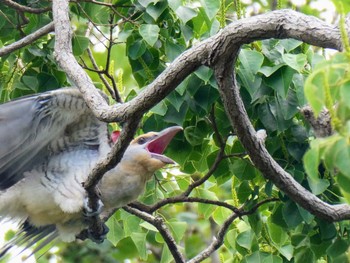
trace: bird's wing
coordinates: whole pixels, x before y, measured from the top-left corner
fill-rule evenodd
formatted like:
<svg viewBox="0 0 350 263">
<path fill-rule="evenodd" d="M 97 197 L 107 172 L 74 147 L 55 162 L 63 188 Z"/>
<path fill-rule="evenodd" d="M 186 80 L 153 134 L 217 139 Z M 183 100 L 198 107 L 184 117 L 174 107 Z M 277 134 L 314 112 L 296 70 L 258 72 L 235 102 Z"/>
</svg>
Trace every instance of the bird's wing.
<svg viewBox="0 0 350 263">
<path fill-rule="evenodd" d="M 54 225 L 49 225 L 41 227 L 36 227 L 32 225 L 27 221 L 21 225 L 18 233 L 8 242 L 4 246 L 0 248 L 0 260 L 4 258 L 7 255 L 12 254 L 13 250 L 17 248 L 17 253 L 14 254 L 11 259 L 15 258 L 23 252 L 35 245 L 36 247 L 33 249 L 28 257 L 32 256 L 34 253 L 39 252 L 45 253 L 47 251 L 41 251 L 46 245 L 51 243 L 51 241 L 55 240 L 58 235 L 57 231 Z"/>
<path fill-rule="evenodd" d="M 1 105 L 0 107 L 0 190 L 8 188 L 23 178 L 23 172 L 30 169 L 50 156 L 54 155 L 63 151 L 78 147 L 92 147 L 98 149 L 102 140 L 108 144 L 107 125 L 95 118 L 83 99 L 79 91 L 73 88 L 67 88 L 18 99 Z"/>
</svg>

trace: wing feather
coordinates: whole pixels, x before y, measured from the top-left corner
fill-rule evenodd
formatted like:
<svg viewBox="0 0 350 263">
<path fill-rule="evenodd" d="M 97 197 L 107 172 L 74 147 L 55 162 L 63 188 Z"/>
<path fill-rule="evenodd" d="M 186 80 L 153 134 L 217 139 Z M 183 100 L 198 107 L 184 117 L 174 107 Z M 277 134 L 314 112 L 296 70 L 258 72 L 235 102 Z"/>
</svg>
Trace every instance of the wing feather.
<svg viewBox="0 0 350 263">
<path fill-rule="evenodd" d="M 52 155 L 79 147 L 98 148 L 103 139 L 107 144 L 107 125 L 96 118 L 86 104 L 78 90 L 73 88 L 67 88 L 18 99 L 1 105 L 0 106 L 0 190 L 8 188 L 23 178 L 23 172 L 31 169 Z"/>
</svg>

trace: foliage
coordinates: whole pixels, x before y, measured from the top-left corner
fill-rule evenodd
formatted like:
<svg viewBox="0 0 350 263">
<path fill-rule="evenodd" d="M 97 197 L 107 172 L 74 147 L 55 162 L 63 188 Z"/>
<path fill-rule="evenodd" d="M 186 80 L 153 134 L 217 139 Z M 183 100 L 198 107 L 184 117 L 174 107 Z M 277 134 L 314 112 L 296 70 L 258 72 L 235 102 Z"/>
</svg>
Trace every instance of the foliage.
<svg viewBox="0 0 350 263">
<path fill-rule="evenodd" d="M 279 201 L 267 202 L 256 211 L 236 219 L 230 226 L 218 254 L 221 262 L 348 262 L 349 222 L 330 223 L 321 221 L 293 202 L 270 182 L 265 180 L 254 166 L 236 136 L 225 114 L 213 73 L 209 68 L 201 67 L 178 86 L 176 90 L 152 109 L 143 119 L 142 131 L 159 130 L 170 125 L 182 125 L 184 130 L 169 147 L 167 155 L 177 161 L 179 166 L 166 169 L 147 185 L 147 189 L 140 201 L 150 205 L 165 198 L 177 196 L 186 191 L 191 183 L 208 175 L 208 179 L 193 190 L 190 197 L 214 201 L 214 203 L 192 202 L 167 205 L 157 210 L 156 214 L 163 219 L 187 258 L 192 258 L 203 250 L 232 212 L 220 202 L 249 210 L 263 200 L 278 197 Z M 307 189 L 331 203 L 350 202 L 348 161 L 350 157 L 349 144 L 350 125 L 349 60 L 347 54 L 339 54 L 327 61 L 314 49 L 298 41 L 290 39 L 280 40 L 270 39 L 244 46 L 240 53 L 236 68 L 242 96 L 251 121 L 256 129 L 267 129 L 266 147 L 275 160 Z M 115 0 L 96 2 L 71 2 L 71 13 L 74 29 L 73 46 L 74 54 L 98 87 L 123 101 L 128 101 L 150 83 L 183 51 L 214 34 L 232 20 L 244 16 L 247 6 L 239 1 L 220 1 L 202 0 L 198 1 L 164 0 Z M 133 262 L 172 262 L 172 256 L 158 230 L 145 221 L 120 209 L 108 222 L 110 231 L 103 246 L 91 243 L 59 244 L 59 251 L 46 254 L 39 262 L 48 262 L 53 255 L 63 262 L 89 262 L 117 262 L 129 259 Z M 0 59 L 0 98 L 2 102 L 21 96 L 71 85 L 65 75 L 57 66 L 53 58 L 54 35 L 50 34 L 23 48 Z M 32 14 L 20 12 L 0 3 L 0 45 L 7 45 L 34 31 L 51 21 L 51 13 Z M 312 132 L 299 111 L 308 102 L 318 114 L 324 106 L 330 110 L 337 133 L 325 139 L 312 139 Z M 19 3 L 36 8 L 49 6 L 51 2 L 26 0 Z M 318 13 L 304 7 L 305 12 Z M 335 101 L 338 105 L 332 111 Z M 208 262 L 215 262 L 213 256 Z"/>
</svg>

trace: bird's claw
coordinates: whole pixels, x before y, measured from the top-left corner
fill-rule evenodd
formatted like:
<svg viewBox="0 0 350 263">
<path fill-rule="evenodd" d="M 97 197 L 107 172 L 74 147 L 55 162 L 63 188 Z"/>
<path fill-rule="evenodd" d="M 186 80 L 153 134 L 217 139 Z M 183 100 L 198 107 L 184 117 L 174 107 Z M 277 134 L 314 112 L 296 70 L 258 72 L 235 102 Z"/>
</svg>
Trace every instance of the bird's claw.
<svg viewBox="0 0 350 263">
<path fill-rule="evenodd" d="M 102 211 L 104 205 L 103 204 L 101 200 L 99 198 L 98 200 L 96 209 L 91 208 L 89 204 L 89 198 L 87 197 L 84 198 L 83 212 L 86 217 L 91 217 L 99 215 Z"/>
<path fill-rule="evenodd" d="M 96 233 L 90 229 L 88 229 L 88 238 L 94 242 L 100 244 L 98 243 L 102 243 L 105 239 L 109 230 L 109 229 L 106 224 L 102 223 L 101 225 L 102 229 L 101 233 Z"/>
</svg>

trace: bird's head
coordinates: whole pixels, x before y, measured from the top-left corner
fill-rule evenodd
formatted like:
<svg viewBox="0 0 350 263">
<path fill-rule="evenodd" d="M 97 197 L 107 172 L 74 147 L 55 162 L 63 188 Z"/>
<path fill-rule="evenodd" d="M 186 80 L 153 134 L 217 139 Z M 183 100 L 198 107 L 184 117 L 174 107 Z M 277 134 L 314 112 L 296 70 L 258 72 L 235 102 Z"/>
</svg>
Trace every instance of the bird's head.
<svg viewBox="0 0 350 263">
<path fill-rule="evenodd" d="M 179 126 L 174 126 L 165 129 L 159 132 L 149 132 L 145 134 L 139 136 L 132 140 L 129 146 L 125 152 L 123 158 L 122 162 L 125 163 L 125 162 L 134 164 L 136 169 L 136 165 L 137 165 L 151 174 L 168 164 L 174 164 L 175 162 L 171 159 L 163 154 L 166 148 L 170 142 L 177 133 L 183 129 Z M 112 135 L 112 139 L 115 140 L 117 134 Z"/>
</svg>

